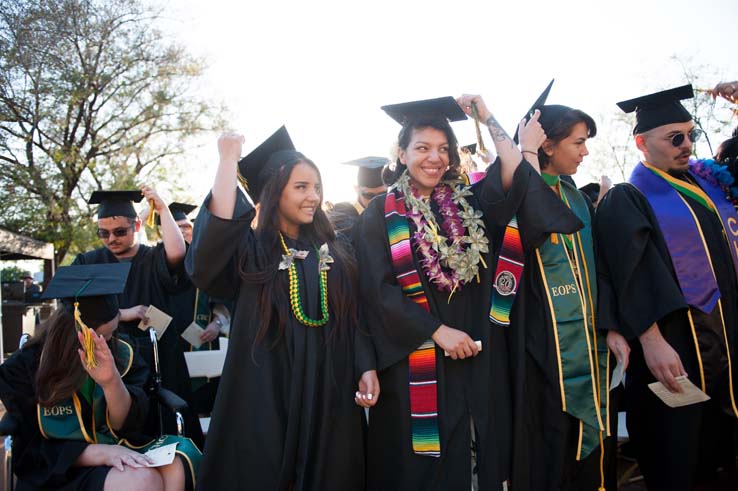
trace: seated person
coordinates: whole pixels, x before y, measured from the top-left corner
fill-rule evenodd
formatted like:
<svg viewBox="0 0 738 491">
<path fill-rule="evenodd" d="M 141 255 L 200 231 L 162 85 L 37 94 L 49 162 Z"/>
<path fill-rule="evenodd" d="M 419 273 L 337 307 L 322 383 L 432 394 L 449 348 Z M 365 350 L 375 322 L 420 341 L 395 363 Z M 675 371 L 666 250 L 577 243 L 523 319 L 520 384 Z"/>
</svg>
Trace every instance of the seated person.
<svg viewBox="0 0 738 491">
<path fill-rule="evenodd" d="M 167 436 L 154 440 L 140 436 L 149 402 L 143 388 L 149 371 L 129 343 L 116 335 L 120 315 L 117 297 L 123 290 L 131 264 L 122 263 L 63 267 L 50 282 L 44 298 L 64 298 L 60 308 L 46 321 L 37 327 L 36 335 L 0 367 L 0 397 L 8 411 L 19 423 L 14 442 L 14 471 L 18 479 L 18 489 L 61 489 L 90 490 L 137 489 L 146 490 L 193 489 L 201 454 L 189 439 Z M 171 463 L 155 467 L 145 451 L 177 443 L 175 457 Z"/>
</svg>

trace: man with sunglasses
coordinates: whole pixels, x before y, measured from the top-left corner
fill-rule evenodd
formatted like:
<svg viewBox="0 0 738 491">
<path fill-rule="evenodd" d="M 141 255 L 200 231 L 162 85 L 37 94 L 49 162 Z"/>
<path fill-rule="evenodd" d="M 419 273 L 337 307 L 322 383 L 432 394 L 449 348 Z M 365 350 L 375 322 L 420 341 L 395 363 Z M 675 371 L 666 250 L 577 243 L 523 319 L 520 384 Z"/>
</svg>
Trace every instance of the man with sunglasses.
<svg viewBox="0 0 738 491">
<path fill-rule="evenodd" d="M 119 297 L 120 313 L 119 329 L 129 337 L 153 370 L 153 352 L 148 333 L 138 328 L 139 321 L 143 320 L 150 304 L 172 316 L 170 298 L 175 294 L 183 291 L 190 285 L 183 265 L 186 249 L 182 234 L 171 212 L 154 188 L 145 185 L 139 190 L 117 191 L 95 191 L 90 198 L 89 204 L 99 204 L 97 215 L 97 234 L 104 246 L 78 255 L 73 264 L 90 264 L 130 262 L 131 268 L 124 291 Z M 158 341 L 160 372 L 163 386 L 187 400 L 192 398 L 188 373 L 177 330 L 170 326 Z M 139 243 L 138 236 L 142 223 L 132 204 L 143 199 L 150 203 L 160 219 L 161 242 L 154 246 Z M 196 418 L 188 415 L 187 428 L 196 431 L 190 435 L 198 446 L 202 443 L 202 435 Z M 158 434 L 156 412 L 152 409 L 144 431 L 149 434 Z M 176 423 L 170 417 L 165 423 L 167 432 L 176 431 Z"/>
<path fill-rule="evenodd" d="M 635 142 L 644 159 L 637 164 L 627 183 L 615 186 L 598 205 L 594 226 L 598 264 L 600 328 L 616 330 L 629 341 L 625 351 L 630 352 L 625 389 L 628 431 L 648 490 L 690 490 L 702 485 L 707 489 L 738 489 L 734 438 L 738 416 L 736 340 L 738 333 L 738 214 L 714 176 L 705 165 L 689 158 L 701 133 L 680 101 L 693 97 L 692 87 L 688 85 L 618 103 L 626 113 L 636 111 Z M 686 379 L 710 397 L 707 401 L 670 408 L 648 386 L 657 382 L 676 395 L 684 394 Z M 714 487 L 718 467 L 733 470 L 720 476 L 720 484 Z"/>
<path fill-rule="evenodd" d="M 358 167 L 357 185 L 353 186 L 358 195 L 356 201 L 352 202 L 337 203 L 328 214 L 336 232 L 349 235 L 360 215 L 374 197 L 386 192 L 387 187 L 382 180 L 382 170 L 389 162 L 388 158 L 370 156 L 347 162 L 343 164 Z"/>
</svg>

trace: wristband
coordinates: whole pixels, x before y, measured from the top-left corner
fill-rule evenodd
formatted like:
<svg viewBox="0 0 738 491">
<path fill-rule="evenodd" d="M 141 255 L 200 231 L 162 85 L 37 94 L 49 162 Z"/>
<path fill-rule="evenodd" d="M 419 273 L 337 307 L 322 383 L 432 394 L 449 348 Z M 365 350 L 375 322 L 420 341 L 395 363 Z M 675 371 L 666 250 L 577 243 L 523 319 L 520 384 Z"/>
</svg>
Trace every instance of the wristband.
<svg viewBox="0 0 738 491">
<path fill-rule="evenodd" d="M 538 152 L 537 151 L 523 150 L 522 149 L 522 153 L 528 153 L 533 154 L 537 156 L 538 156 Z"/>
</svg>

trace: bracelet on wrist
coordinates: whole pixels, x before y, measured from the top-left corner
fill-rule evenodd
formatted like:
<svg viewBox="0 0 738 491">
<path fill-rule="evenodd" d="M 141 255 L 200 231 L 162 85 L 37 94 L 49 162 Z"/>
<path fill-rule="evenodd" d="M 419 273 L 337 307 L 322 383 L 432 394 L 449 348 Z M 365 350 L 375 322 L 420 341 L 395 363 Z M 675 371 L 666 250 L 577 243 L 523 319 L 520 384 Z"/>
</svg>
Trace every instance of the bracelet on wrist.
<svg viewBox="0 0 738 491">
<path fill-rule="evenodd" d="M 537 156 L 538 154 L 538 152 L 536 151 L 526 150 L 522 150 L 521 153 L 528 153 L 533 154 Z"/>
</svg>

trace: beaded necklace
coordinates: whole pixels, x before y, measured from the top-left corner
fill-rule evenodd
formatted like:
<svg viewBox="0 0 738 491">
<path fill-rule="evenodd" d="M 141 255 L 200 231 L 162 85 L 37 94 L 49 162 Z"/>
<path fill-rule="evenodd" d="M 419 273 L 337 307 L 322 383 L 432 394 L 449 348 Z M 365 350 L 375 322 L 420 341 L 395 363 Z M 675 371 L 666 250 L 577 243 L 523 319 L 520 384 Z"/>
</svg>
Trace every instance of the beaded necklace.
<svg viewBox="0 0 738 491">
<path fill-rule="evenodd" d="M 320 327 L 326 324 L 329 320 L 329 316 L 327 294 L 327 271 L 330 267 L 323 267 L 319 261 L 320 287 L 320 302 L 322 318 L 318 320 L 311 319 L 306 314 L 302 304 L 299 286 L 300 284 L 297 270 L 294 260 L 295 258 L 304 259 L 307 255 L 307 251 L 298 251 L 288 248 L 281 233 L 280 234 L 280 241 L 285 254 L 283 254 L 279 269 L 285 269 L 283 265 L 288 269 L 289 275 L 289 288 L 291 309 L 294 316 L 301 324 L 310 327 Z M 316 246 L 315 251 L 319 258 L 322 259 L 321 251 Z"/>
</svg>

